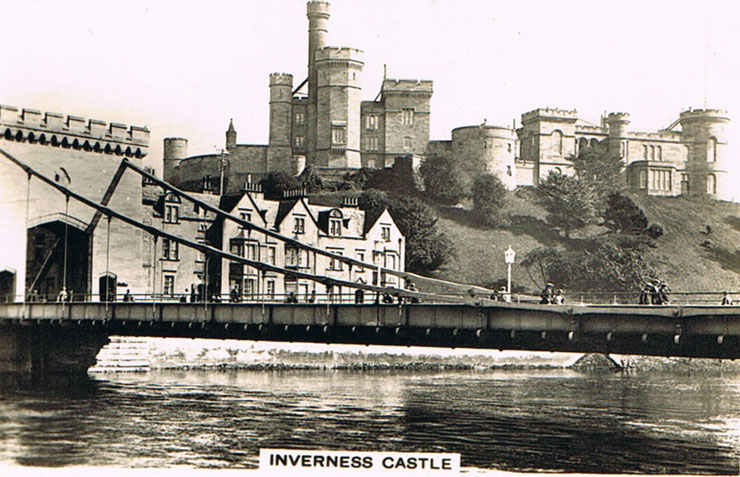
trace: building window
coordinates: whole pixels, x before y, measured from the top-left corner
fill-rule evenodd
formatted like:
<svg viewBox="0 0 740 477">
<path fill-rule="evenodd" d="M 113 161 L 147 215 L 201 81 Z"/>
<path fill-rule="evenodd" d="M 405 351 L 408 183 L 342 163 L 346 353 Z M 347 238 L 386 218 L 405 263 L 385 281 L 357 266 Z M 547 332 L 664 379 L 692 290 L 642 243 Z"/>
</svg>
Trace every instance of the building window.
<svg viewBox="0 0 740 477">
<path fill-rule="evenodd" d="M 356 253 L 356 257 L 358 261 L 364 262 L 365 258 L 365 251 L 363 250 L 357 250 Z M 361 273 L 364 272 L 364 267 L 358 264 L 357 269 L 356 268 L 357 273 Z"/>
<path fill-rule="evenodd" d="M 162 258 L 165 260 L 173 260 L 175 261 L 179 259 L 179 246 L 178 242 L 173 241 L 167 238 L 163 238 L 162 241 L 163 248 L 162 251 Z"/>
<path fill-rule="evenodd" d="M 378 122 L 379 118 L 378 114 L 368 114 L 366 117 L 366 129 L 373 130 L 377 130 L 378 128 Z"/>
<path fill-rule="evenodd" d="M 414 109 L 409 108 L 406 108 L 402 109 L 402 125 L 408 126 L 412 126 L 414 122 Z"/>
<path fill-rule="evenodd" d="M 257 281 L 253 278 L 245 278 L 244 281 L 243 292 L 244 296 L 250 298 L 254 297 L 257 293 Z"/>
<path fill-rule="evenodd" d="M 269 246 L 267 250 L 267 254 L 268 263 L 272 265 L 276 265 L 276 247 L 274 246 Z"/>
<path fill-rule="evenodd" d="M 381 235 L 382 239 L 386 242 L 390 242 L 391 238 L 391 228 L 387 226 L 383 226 L 381 229 Z"/>
<path fill-rule="evenodd" d="M 507 143 L 507 152 L 512 152 L 512 145 L 511 143 Z"/>
<path fill-rule="evenodd" d="M 295 124 L 298 125 L 303 125 L 305 121 L 305 116 L 303 112 L 296 112 L 295 115 Z"/>
<path fill-rule="evenodd" d="M 249 242 L 244 244 L 244 248 L 246 255 L 247 260 L 259 261 L 258 250 L 258 244 L 254 242 Z"/>
<path fill-rule="evenodd" d="M 717 140 L 715 138 L 711 138 L 708 140 L 707 149 L 707 162 L 716 162 L 716 160 Z"/>
<path fill-rule="evenodd" d="M 667 170 L 650 170 L 651 188 L 652 190 L 663 191 L 670 191 L 672 188 L 672 175 L 671 171 Z"/>
<path fill-rule="evenodd" d="M 165 274 L 163 277 L 163 295 L 168 296 L 173 296 L 175 291 L 175 276 L 170 274 Z"/>
<path fill-rule="evenodd" d="M 396 255 L 393 253 L 386 253 L 384 256 L 384 268 L 389 268 L 387 269 L 395 270 L 396 268 Z"/>
<path fill-rule="evenodd" d="M 554 156 L 562 156 L 563 150 L 563 136 L 561 131 L 555 130 L 552 134 L 552 148 Z"/>
<path fill-rule="evenodd" d="M 265 293 L 269 299 L 274 299 L 275 293 L 275 281 L 273 280 L 268 280 L 266 283 L 266 288 Z"/>
<path fill-rule="evenodd" d="M 329 221 L 329 235 L 332 236 L 341 236 L 342 224 L 342 219 L 335 218 L 331 218 Z"/>
<path fill-rule="evenodd" d="M 662 161 L 662 146 L 658 145 L 656 149 L 656 160 L 661 161 Z"/>
<path fill-rule="evenodd" d="M 332 257 L 330 260 L 329 266 L 329 270 L 338 271 L 344 270 L 343 269 L 343 262 L 340 260 L 336 259 Z M 328 249 L 329 252 L 335 255 L 342 256 L 343 252 L 340 250 L 332 250 Z"/>
<path fill-rule="evenodd" d="M 367 138 L 367 147 L 368 151 L 372 151 L 374 152 L 378 150 L 378 137 L 376 136 L 372 136 Z"/>
<path fill-rule="evenodd" d="M 648 155 L 648 147 L 647 145 L 643 145 L 643 159 L 646 160 L 649 158 Z"/>
<path fill-rule="evenodd" d="M 165 212 L 164 223 L 178 223 L 179 219 L 179 206 L 167 204 L 165 207 Z"/>
<path fill-rule="evenodd" d="M 303 217 L 295 217 L 294 220 L 294 228 L 293 233 L 296 234 L 304 234 L 305 232 L 305 218 Z"/>
<path fill-rule="evenodd" d="M 647 174 L 647 170 L 640 170 L 639 173 L 639 188 L 642 189 L 647 189 L 648 180 L 647 179 L 648 175 Z"/>
<path fill-rule="evenodd" d="M 301 148 L 304 147 L 304 136 L 295 136 L 294 142 L 294 146 L 297 148 Z"/>
<path fill-rule="evenodd" d="M 689 183 L 689 179 L 688 174 L 684 173 L 682 174 L 681 175 L 681 194 L 685 194 L 690 192 Z"/>
<path fill-rule="evenodd" d="M 707 182 L 706 180 L 707 188 L 707 193 L 710 194 L 716 194 L 717 192 L 716 176 L 714 174 L 710 174 L 708 175 L 707 176 Z"/>
<path fill-rule="evenodd" d="M 340 127 L 334 126 L 332 130 L 332 143 L 336 145 L 344 145 L 346 142 L 346 135 L 344 127 Z"/>
<path fill-rule="evenodd" d="M 411 137 L 407 136 L 403 138 L 403 147 L 404 151 L 409 151 L 412 149 L 413 145 L 413 140 Z"/>
</svg>

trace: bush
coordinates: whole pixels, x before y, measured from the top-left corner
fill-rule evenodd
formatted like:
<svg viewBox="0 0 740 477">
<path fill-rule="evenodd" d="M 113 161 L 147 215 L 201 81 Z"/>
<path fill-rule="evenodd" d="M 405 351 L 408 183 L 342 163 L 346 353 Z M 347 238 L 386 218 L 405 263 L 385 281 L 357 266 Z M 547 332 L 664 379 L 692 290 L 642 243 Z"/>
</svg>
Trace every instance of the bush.
<svg viewBox="0 0 740 477">
<path fill-rule="evenodd" d="M 434 200 L 442 204 L 453 205 L 459 202 L 470 194 L 470 178 L 459 162 L 451 157 L 432 154 L 421 165 L 419 171 L 423 181 L 426 194 Z"/>
<path fill-rule="evenodd" d="M 282 197 L 283 192 L 301 187 L 301 182 L 296 178 L 281 171 L 272 171 L 265 176 L 260 182 L 263 191 L 266 198 L 275 199 L 283 198 Z"/>
<path fill-rule="evenodd" d="M 472 184 L 473 214 L 478 221 L 485 225 L 494 227 L 502 224 L 504 220 L 502 210 L 506 203 L 507 189 L 499 179 L 494 175 L 486 173 L 475 177 Z"/>
<path fill-rule="evenodd" d="M 646 232 L 649 237 L 653 239 L 657 239 L 664 235 L 664 227 L 659 223 L 653 223 L 647 228 Z"/>
</svg>

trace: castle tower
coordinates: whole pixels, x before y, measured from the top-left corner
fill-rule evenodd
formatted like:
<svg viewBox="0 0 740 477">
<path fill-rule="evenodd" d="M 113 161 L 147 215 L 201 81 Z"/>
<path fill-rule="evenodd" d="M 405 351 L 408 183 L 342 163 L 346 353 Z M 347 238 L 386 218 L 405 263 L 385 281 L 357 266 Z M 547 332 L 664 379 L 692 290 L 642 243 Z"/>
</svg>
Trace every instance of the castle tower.
<svg viewBox="0 0 740 477">
<path fill-rule="evenodd" d="M 291 163 L 292 147 L 291 143 L 292 131 L 292 97 L 293 75 L 284 73 L 272 73 L 270 77 L 270 102 L 269 139 L 267 155 L 267 170 L 282 170 L 288 172 L 292 167 Z"/>
<path fill-rule="evenodd" d="M 516 188 L 516 167 L 515 163 L 516 139 L 514 130 L 509 128 L 483 124 L 479 126 L 470 126 L 460 127 L 452 130 L 452 149 L 463 165 L 470 172 L 474 174 L 481 170 L 494 175 L 499 178 L 509 191 Z"/>
<path fill-rule="evenodd" d="M 565 110 L 554 108 L 540 108 L 535 110 L 522 114 L 522 126 L 518 131 L 520 143 L 520 158 L 525 163 L 531 163 L 533 170 L 532 185 L 536 185 L 552 171 L 568 172 L 572 166 L 568 158 L 575 153 L 575 125 L 577 118 L 577 110 Z"/>
<path fill-rule="evenodd" d="M 616 113 L 609 113 L 606 119 L 606 124 L 608 128 L 608 147 L 607 151 L 610 156 L 625 159 L 626 155 L 625 151 L 626 145 L 625 138 L 627 133 L 626 129 L 630 122 L 628 113 L 618 112 Z"/>
<path fill-rule="evenodd" d="M 316 140 L 317 128 L 318 74 L 316 66 L 315 52 L 327 45 L 329 15 L 329 2 L 321 1 L 309 1 L 307 4 L 307 15 L 309 23 L 308 31 L 309 35 L 308 48 L 308 100 L 307 111 L 306 150 L 311 162 L 316 150 Z"/>
<path fill-rule="evenodd" d="M 236 146 L 237 137 L 237 133 L 234 127 L 233 123 L 233 119 L 230 119 L 229 126 L 226 132 L 226 149 L 229 150 Z"/>
<path fill-rule="evenodd" d="M 681 141 L 687 148 L 686 170 L 688 177 L 690 195 L 708 195 L 712 197 L 721 197 L 726 188 L 722 183 L 725 178 L 727 169 L 725 162 L 729 158 L 726 158 L 727 137 L 726 130 L 730 120 L 726 110 L 704 109 L 690 110 L 680 113 Z"/>
<path fill-rule="evenodd" d="M 175 168 L 179 163 L 180 160 L 187 157 L 188 140 L 184 138 L 177 138 L 171 137 L 164 139 L 163 168 L 163 178 L 165 181 L 172 182 L 175 175 Z"/>
<path fill-rule="evenodd" d="M 363 51 L 351 48 L 325 47 L 315 52 L 316 68 L 318 75 L 317 96 L 318 102 L 317 107 L 316 152 L 312 159 L 309 152 L 309 163 L 322 167 L 341 168 L 361 168 L 360 149 L 360 120 L 361 92 L 360 79 L 364 64 L 362 60 Z"/>
</svg>

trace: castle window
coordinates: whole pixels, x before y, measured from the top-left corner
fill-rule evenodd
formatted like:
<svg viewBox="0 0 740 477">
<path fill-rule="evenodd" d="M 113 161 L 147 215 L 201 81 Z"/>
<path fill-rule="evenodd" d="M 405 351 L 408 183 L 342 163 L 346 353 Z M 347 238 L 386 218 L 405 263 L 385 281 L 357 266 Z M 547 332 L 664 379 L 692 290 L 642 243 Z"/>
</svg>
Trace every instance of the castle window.
<svg viewBox="0 0 740 477">
<path fill-rule="evenodd" d="M 340 127 L 334 126 L 332 130 L 332 140 L 333 144 L 339 144 L 343 145 L 346 141 L 346 135 L 344 127 Z"/>
<path fill-rule="evenodd" d="M 379 118 L 378 114 L 368 114 L 366 117 L 366 129 L 373 130 L 377 130 L 379 122 L 378 123 Z"/>
<path fill-rule="evenodd" d="M 639 173 L 639 188 L 642 189 L 647 189 L 648 179 L 648 177 L 647 170 L 640 170 Z"/>
<path fill-rule="evenodd" d="M 690 191 L 688 174 L 684 173 L 682 174 L 681 175 L 681 193 L 684 194 L 689 193 Z"/>
<path fill-rule="evenodd" d="M 658 161 L 662 161 L 662 146 L 658 145 L 656 149 L 656 158 Z"/>
<path fill-rule="evenodd" d="M 296 234 L 304 234 L 305 232 L 305 218 L 303 217 L 295 217 L 294 220 L 294 228 L 293 233 Z"/>
<path fill-rule="evenodd" d="M 303 125 L 305 121 L 305 116 L 303 112 L 296 112 L 295 115 L 295 124 L 298 125 Z"/>
<path fill-rule="evenodd" d="M 512 145 L 513 144 L 509 143 L 507 145 L 507 152 L 512 152 Z"/>
<path fill-rule="evenodd" d="M 707 147 L 707 162 L 716 162 L 716 160 L 717 140 L 713 137 L 708 140 Z"/>
<path fill-rule="evenodd" d="M 643 145 L 643 159 L 646 160 L 648 159 L 648 147 L 647 145 Z"/>
<path fill-rule="evenodd" d="M 402 125 L 409 126 L 413 125 L 414 119 L 414 109 L 409 108 L 406 108 L 402 109 Z"/>
<path fill-rule="evenodd" d="M 408 151 L 407 152 L 411 150 L 413 146 L 413 140 L 411 137 L 407 136 L 403 138 L 403 147 L 404 151 Z"/>
<path fill-rule="evenodd" d="M 688 145 L 684 145 L 683 148 L 683 158 L 684 160 L 688 160 L 689 158 L 690 150 Z"/>
<path fill-rule="evenodd" d="M 561 131 L 555 130 L 552 134 L 552 146 L 553 154 L 557 156 L 562 156 L 563 150 L 563 136 Z"/>
<path fill-rule="evenodd" d="M 652 145 L 650 147 L 650 154 L 649 159 L 651 160 L 655 160 L 655 147 L 656 146 Z"/>
<path fill-rule="evenodd" d="M 378 137 L 376 136 L 372 136 L 367 138 L 367 147 L 368 151 L 378 151 Z"/>
<path fill-rule="evenodd" d="M 294 144 L 296 148 L 302 148 L 304 145 L 304 136 L 295 136 Z"/>
<path fill-rule="evenodd" d="M 706 187 L 708 195 L 709 194 L 716 194 L 717 192 L 716 176 L 714 174 L 710 174 L 708 175 L 707 176 Z"/>
</svg>

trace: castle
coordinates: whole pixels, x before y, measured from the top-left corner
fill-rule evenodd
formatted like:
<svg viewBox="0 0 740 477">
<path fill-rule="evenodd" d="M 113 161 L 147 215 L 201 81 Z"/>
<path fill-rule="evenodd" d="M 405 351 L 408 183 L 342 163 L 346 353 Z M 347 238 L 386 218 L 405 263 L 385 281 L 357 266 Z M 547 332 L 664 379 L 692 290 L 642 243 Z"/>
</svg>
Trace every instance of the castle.
<svg viewBox="0 0 740 477">
<path fill-rule="evenodd" d="M 269 143 L 265 145 L 238 144 L 235 126 L 230 122 L 226 135 L 225 153 L 187 157 L 187 139 L 167 138 L 164 145 L 164 179 L 188 190 L 217 190 L 223 175 L 226 193 L 236 193 L 250 179 L 275 170 L 298 174 L 307 163 L 320 171 L 337 175 L 352 169 L 390 167 L 398 156 L 412 156 L 414 164 L 430 154 L 452 155 L 464 163 L 497 175 L 510 190 L 518 186 L 535 186 L 552 171 L 566 174 L 572 171 L 570 158 L 588 147 L 624 160 L 628 187 L 635 193 L 672 196 L 685 194 L 721 197 L 727 177 L 726 156 L 728 114 L 720 110 L 686 110 L 666 129 L 650 132 L 635 132 L 628 129 L 630 121 L 627 113 L 605 113 L 600 124 L 592 124 L 578 117 L 577 111 L 552 108 L 540 108 L 521 114 L 521 127 L 485 125 L 456 127 L 451 133 L 451 140 L 429 140 L 432 81 L 384 79 L 375 101 L 361 101 L 359 81 L 363 69 L 362 50 L 326 46 L 329 20 L 329 2 L 310 0 L 307 4 L 308 30 L 308 76 L 294 89 L 293 75 L 276 72 L 269 77 L 270 98 Z"/>
<path fill-rule="evenodd" d="M 164 146 L 164 179 L 189 190 L 201 190 L 203 184 L 214 186 L 223 171 L 226 178 L 226 192 L 237 192 L 250 176 L 258 176 L 277 169 L 297 175 L 307 163 L 318 170 L 336 173 L 363 167 L 374 168 L 390 167 L 397 155 L 424 155 L 430 132 L 430 101 L 433 91 L 433 81 L 412 79 L 383 79 L 379 95 L 372 101 L 362 101 L 360 82 L 364 64 L 362 51 L 354 48 L 327 46 L 330 3 L 323 1 L 310 1 L 307 5 L 308 29 L 308 71 L 306 79 L 295 88 L 293 74 L 274 73 L 269 76 L 269 140 L 267 145 L 238 144 L 235 126 L 231 122 L 226 133 L 225 155 L 212 154 L 187 157 L 187 138 L 166 138 Z"/>
</svg>

